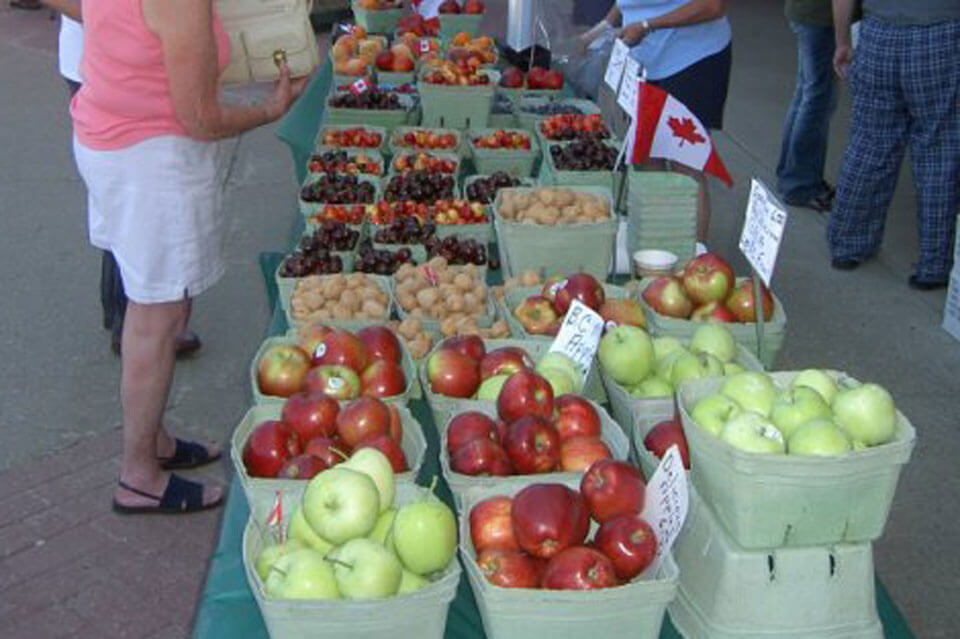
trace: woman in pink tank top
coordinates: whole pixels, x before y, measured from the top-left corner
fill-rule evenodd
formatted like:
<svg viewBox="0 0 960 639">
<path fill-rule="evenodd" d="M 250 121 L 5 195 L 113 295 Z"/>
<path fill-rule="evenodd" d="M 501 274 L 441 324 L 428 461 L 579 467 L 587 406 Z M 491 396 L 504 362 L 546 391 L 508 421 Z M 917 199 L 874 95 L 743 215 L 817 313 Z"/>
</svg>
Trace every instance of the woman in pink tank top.
<svg viewBox="0 0 960 639">
<path fill-rule="evenodd" d="M 218 142 L 280 118 L 303 89 L 305 78 L 293 83 L 285 65 L 272 95 L 258 106 L 228 106 L 219 101 L 218 75 L 229 61 L 229 44 L 211 0 L 83 0 L 84 48 L 81 70 L 84 82 L 71 107 L 75 131 L 74 149 L 78 167 L 88 189 L 89 233 L 93 245 L 112 252 L 118 262 L 129 301 L 122 336 L 123 461 L 112 508 L 120 513 L 193 511 L 219 505 L 224 495 L 221 487 L 204 486 L 169 473 L 171 469 L 196 467 L 220 457 L 220 448 L 172 438 L 163 426 L 163 415 L 173 375 L 176 337 L 187 324 L 191 298 L 214 284 L 223 273 L 224 225 L 220 214 L 225 147 Z"/>
</svg>

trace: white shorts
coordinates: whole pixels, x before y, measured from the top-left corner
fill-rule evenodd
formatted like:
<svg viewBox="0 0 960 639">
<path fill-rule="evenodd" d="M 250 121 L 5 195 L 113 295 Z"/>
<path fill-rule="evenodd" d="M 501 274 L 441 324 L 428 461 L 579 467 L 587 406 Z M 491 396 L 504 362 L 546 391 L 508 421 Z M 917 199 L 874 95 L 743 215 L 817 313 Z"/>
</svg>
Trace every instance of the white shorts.
<svg viewBox="0 0 960 639">
<path fill-rule="evenodd" d="M 180 136 L 162 136 L 149 139 L 124 149 L 105 151 L 90 149 L 74 138 L 74 152 L 77 165 L 88 191 L 88 220 L 90 241 L 95 246 L 112 252 L 119 266 L 126 295 L 133 301 L 146 304 L 176 301 L 195 296 L 215 284 L 224 273 L 224 249 L 226 230 L 221 207 L 227 166 L 227 146 L 218 142 L 203 142 Z"/>
</svg>

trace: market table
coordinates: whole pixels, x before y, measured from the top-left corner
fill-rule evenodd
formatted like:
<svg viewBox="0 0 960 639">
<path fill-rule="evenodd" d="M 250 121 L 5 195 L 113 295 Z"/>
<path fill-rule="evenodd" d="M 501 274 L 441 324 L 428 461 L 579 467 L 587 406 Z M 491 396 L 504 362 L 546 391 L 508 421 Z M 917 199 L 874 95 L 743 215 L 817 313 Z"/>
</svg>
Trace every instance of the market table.
<svg viewBox="0 0 960 639">
<path fill-rule="evenodd" d="M 239 480 L 233 476 L 231 483 L 218 543 L 210 564 L 207 581 L 196 612 L 193 635 L 195 639 L 259 639 L 269 637 L 245 575 L 241 553 L 242 536 L 249 516 L 249 509 Z M 293 157 L 298 183 L 302 182 L 313 141 L 322 118 L 325 101 L 332 79 L 332 70 L 329 63 L 322 67 L 309 84 L 302 97 L 279 125 L 277 136 L 289 146 Z M 484 639 L 483 626 L 465 573 L 449 612 L 445 635 L 446 639 Z M 436 428 L 425 399 L 410 401 L 410 409 L 423 425 L 429 448 L 418 482 L 428 486 L 432 477 L 439 477 L 438 495 L 452 506 L 452 497 L 440 473 L 438 458 L 439 445 Z M 877 608 L 887 639 L 910 639 L 914 636 L 882 583 L 877 579 L 876 587 Z M 260 263 L 266 285 L 269 307 L 275 310 L 266 335 L 277 335 L 287 331 L 286 320 L 279 306 L 273 274 L 282 258 L 282 254 L 268 253 L 260 256 Z M 680 635 L 666 617 L 660 635 L 661 639 L 680 639 Z M 296 226 L 302 224 L 302 216 L 297 212 L 293 217 Z"/>
</svg>

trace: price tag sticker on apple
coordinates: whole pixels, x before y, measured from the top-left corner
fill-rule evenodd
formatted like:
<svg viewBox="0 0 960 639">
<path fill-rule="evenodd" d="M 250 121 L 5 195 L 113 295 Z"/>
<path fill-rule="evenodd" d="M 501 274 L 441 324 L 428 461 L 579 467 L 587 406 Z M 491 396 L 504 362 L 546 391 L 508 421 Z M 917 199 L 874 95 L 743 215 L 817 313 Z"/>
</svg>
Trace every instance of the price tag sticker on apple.
<svg viewBox="0 0 960 639">
<path fill-rule="evenodd" d="M 627 57 L 624 69 L 623 79 L 620 85 L 617 101 L 619 105 L 632 119 L 636 118 L 639 93 L 640 70 L 640 66 L 639 62 L 632 58 Z"/>
<path fill-rule="evenodd" d="M 620 84 L 623 77 L 626 63 L 629 56 L 629 47 L 624 43 L 622 39 L 618 38 L 614 42 L 604 79 L 606 85 L 615 92 L 619 91 Z"/>
<path fill-rule="evenodd" d="M 419 44 L 420 54 L 426 54 L 430 53 L 431 49 L 431 44 L 429 40 L 425 39 L 420 39 Z"/>
<path fill-rule="evenodd" d="M 561 325 L 556 338 L 549 348 L 549 352 L 560 352 L 567 356 L 577 367 L 584 379 L 591 366 L 603 332 L 605 322 L 600 315 L 578 300 L 574 299 Z"/>
<path fill-rule="evenodd" d="M 766 185 L 755 177 L 752 182 L 743 228 L 739 243 L 739 248 L 766 286 L 770 285 L 783 235 L 787 218 L 787 210 Z"/>
<path fill-rule="evenodd" d="M 670 551 L 684 524 L 689 508 L 689 494 L 686 473 L 678 446 L 672 445 L 666 452 L 656 470 L 647 483 L 644 507 L 641 517 L 650 525 L 657 537 L 657 555 L 649 570 L 655 573 L 663 557 Z"/>
</svg>

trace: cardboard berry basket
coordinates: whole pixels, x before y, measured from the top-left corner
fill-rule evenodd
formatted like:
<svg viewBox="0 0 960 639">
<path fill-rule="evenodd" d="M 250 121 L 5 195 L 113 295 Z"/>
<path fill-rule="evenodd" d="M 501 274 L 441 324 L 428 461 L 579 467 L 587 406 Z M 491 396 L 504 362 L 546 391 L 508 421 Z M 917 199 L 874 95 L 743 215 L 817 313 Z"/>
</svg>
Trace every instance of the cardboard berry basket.
<svg viewBox="0 0 960 639">
<path fill-rule="evenodd" d="M 309 277 L 325 277 L 321 275 L 302 277 L 286 277 L 281 275 L 283 262 L 280 263 L 274 273 L 274 278 L 278 291 L 278 298 L 287 317 L 288 324 L 292 326 L 298 322 L 293 319 L 291 308 L 291 298 L 299 283 Z M 347 252 L 332 252 L 332 255 L 340 256 L 343 263 L 344 269 L 340 274 L 348 274 L 352 272 L 355 255 L 354 251 Z"/>
<path fill-rule="evenodd" d="M 503 297 L 500 301 L 501 311 L 513 333 L 525 339 L 552 342 L 555 336 L 529 333 L 513 313 L 517 307 L 529 297 L 542 295 L 543 286 L 535 287 L 513 287 L 505 289 Z M 623 299 L 631 297 L 629 291 L 623 287 L 606 283 L 601 283 L 607 299 Z M 559 271 L 547 271 L 546 276 L 571 271 L 563 270 Z"/>
<path fill-rule="evenodd" d="M 397 170 L 396 163 L 398 158 L 402 156 L 424 154 L 442 160 L 452 161 L 455 166 L 454 171 L 448 174 L 454 176 L 459 186 L 459 177 L 462 171 L 462 157 L 457 151 L 452 151 L 412 150 L 399 150 L 394 153 L 388 166 L 387 177 L 403 173 L 413 169 Z"/>
<path fill-rule="evenodd" d="M 524 485 L 510 485 L 474 489 L 465 493 L 460 511 L 460 556 L 479 610 L 487 639 L 582 639 L 586 637 L 629 637 L 633 639 L 658 639 L 667 607 L 677 595 L 679 571 L 672 555 L 668 555 L 654 574 L 642 574 L 630 582 L 618 587 L 580 591 L 502 588 L 488 582 L 476 562 L 476 553 L 471 541 L 469 514 L 474 505 L 487 498 L 500 495 L 514 496 Z M 565 483 L 573 489 L 580 487 L 578 481 Z M 595 534 L 596 524 L 591 522 L 591 535 Z"/>
<path fill-rule="evenodd" d="M 450 455 L 447 449 L 447 430 L 451 420 L 463 411 L 459 411 L 450 416 L 441 429 L 440 436 L 440 465 L 444 476 L 458 505 L 463 504 L 465 493 L 480 488 L 501 489 L 527 486 L 534 483 L 543 483 L 556 482 L 560 483 L 577 482 L 581 479 L 583 472 L 571 471 L 560 471 L 528 475 L 516 475 L 500 477 L 484 476 L 471 476 L 453 471 L 450 466 Z M 613 458 L 620 461 L 627 461 L 630 455 L 630 441 L 619 426 L 600 404 L 591 402 L 601 418 L 601 439 L 609 448 Z M 496 405 L 491 403 L 482 403 L 472 409 L 497 419 Z"/>
<path fill-rule="evenodd" d="M 647 318 L 650 334 L 655 337 L 668 336 L 674 337 L 687 342 L 701 324 L 688 319 L 675 318 L 662 315 L 656 311 L 642 298 L 642 292 L 653 280 L 649 278 L 639 280 L 639 288 L 641 294 L 638 298 Z M 772 317 L 764 323 L 762 365 L 768 370 L 773 368 L 783 344 L 786 332 L 787 318 L 783 305 L 777 296 L 771 291 L 774 304 L 774 311 Z M 731 323 L 724 324 L 732 333 L 736 342 L 751 351 L 755 356 L 758 352 L 758 343 L 755 323 Z M 738 284 L 748 278 L 737 278 Z"/>
<path fill-rule="evenodd" d="M 282 495 L 284 512 L 292 512 L 297 503 L 286 499 L 302 491 L 307 484 L 307 480 L 297 480 L 253 477 L 249 475 L 243 462 L 243 448 L 255 428 L 264 421 L 281 419 L 282 404 L 264 404 L 251 407 L 234 430 L 231 439 L 230 456 L 235 472 L 241 483 L 253 516 L 259 521 L 265 520 L 274 506 L 278 490 Z M 427 445 L 422 426 L 405 406 L 398 406 L 402 427 L 402 439 L 401 444 L 408 467 L 408 471 L 394 474 L 397 484 L 414 484 L 426 456 Z M 305 446 L 307 442 L 301 442 L 301 446 Z"/>
<path fill-rule="evenodd" d="M 499 130 L 487 128 L 485 129 L 469 129 L 466 134 L 466 142 L 477 171 L 482 174 L 489 174 L 500 171 L 519 178 L 529 178 L 533 173 L 534 166 L 540 155 L 540 150 L 536 140 L 528 132 L 521 129 L 508 129 L 504 132 L 511 134 L 519 134 L 530 141 L 530 149 L 515 148 L 503 149 L 494 149 L 477 147 L 474 141 L 487 136 L 496 134 Z"/>
<path fill-rule="evenodd" d="M 427 316 L 421 313 L 412 312 L 408 312 L 397 302 L 396 306 L 398 316 L 402 320 L 412 317 L 420 320 L 424 331 L 430 335 L 436 340 L 443 339 L 442 321 L 435 318 Z M 482 315 L 475 317 L 478 327 L 485 328 L 489 328 L 497 319 L 496 308 L 488 292 L 486 303 L 486 310 Z M 449 268 L 462 268 L 454 266 Z"/>
<path fill-rule="evenodd" d="M 403 16 L 405 9 L 403 8 L 371 10 L 363 8 L 358 3 L 354 2 L 351 7 L 353 12 L 356 24 L 364 28 L 367 32 L 377 34 L 386 34 L 393 33 L 396 29 L 398 23 Z"/>
<path fill-rule="evenodd" d="M 556 145 L 565 146 L 573 142 L 577 141 L 577 138 L 566 140 L 562 140 L 549 138 L 543 130 L 543 126 L 547 118 L 552 116 L 543 116 L 536 120 L 533 127 L 533 131 L 540 146 L 544 153 L 549 152 L 550 145 Z M 602 140 L 608 145 L 615 146 L 618 150 L 621 144 L 620 140 L 616 139 L 613 134 L 607 126 L 608 137 Z M 557 171 L 555 164 L 552 170 Z"/>
<path fill-rule="evenodd" d="M 297 327 L 310 321 L 308 309 L 300 310 L 297 304 L 293 300 L 294 294 L 304 281 L 315 279 L 319 284 L 337 274 L 307 276 L 303 278 L 288 278 L 280 276 L 279 265 L 274 277 L 278 288 L 278 299 L 284 312 L 289 327 Z M 373 325 L 378 325 L 388 321 L 394 308 L 392 294 L 389 288 L 389 278 L 370 274 L 365 274 L 388 296 L 387 313 L 383 318 L 373 319 L 339 319 L 332 317 L 321 319 L 318 315 L 317 320 L 332 324 L 337 323 L 360 326 Z M 349 253 L 350 271 L 344 271 L 341 275 L 352 275 L 356 253 Z"/>
<path fill-rule="evenodd" d="M 668 607 L 671 620 L 682 636 L 724 639 L 797 639 L 809 637 L 820 639 L 883 639 L 884 633 L 877 611 L 872 546 L 868 544 L 843 544 L 805 548 L 781 548 L 773 550 L 744 550 L 736 545 L 695 490 L 690 490 L 690 508 L 684 529 L 672 552 L 681 574 L 677 598 Z"/>
<path fill-rule="evenodd" d="M 251 390 L 254 404 L 258 405 L 267 404 L 276 404 L 281 405 L 286 401 L 285 397 L 266 395 L 260 392 L 257 380 L 257 366 L 262 356 L 271 346 L 280 345 L 293 345 L 298 342 L 294 333 L 286 336 L 271 337 L 264 340 L 251 362 L 249 377 Z M 404 349 L 402 367 L 407 384 L 405 391 L 398 395 L 382 398 L 385 403 L 401 406 L 405 406 L 409 398 L 414 397 L 419 391 L 419 383 L 417 377 L 417 369 L 405 348 Z M 332 327 L 354 331 L 369 325 L 386 325 L 387 320 L 375 322 L 360 322 L 352 323 L 332 321 L 324 323 Z"/>
<path fill-rule="evenodd" d="M 308 185 L 321 180 L 324 174 L 313 174 L 306 178 L 298 194 L 298 200 L 300 211 L 305 217 L 309 217 L 319 211 L 323 210 L 327 204 L 339 204 L 334 202 L 312 201 L 307 201 L 302 198 L 302 192 Z M 379 200 L 380 196 L 380 184 L 382 179 L 376 176 L 364 175 L 363 174 L 356 176 L 359 182 L 366 182 L 374 185 L 374 192 L 373 203 Z M 368 204 L 368 202 L 359 202 L 355 204 Z M 351 206 L 354 204 L 346 204 L 343 206 Z"/>
<path fill-rule="evenodd" d="M 632 445 L 632 461 L 643 470 L 645 478 L 649 479 L 655 471 L 661 460 L 645 447 L 644 439 L 658 423 L 678 417 L 675 405 L 671 404 L 669 409 L 660 411 L 650 411 L 642 415 L 635 416 L 629 426 L 628 434 Z M 620 422 L 622 427 L 624 422 Z"/>
<path fill-rule="evenodd" d="M 482 34 L 481 30 L 484 14 L 462 14 L 442 14 L 438 15 L 440 24 L 439 37 L 447 44 L 456 36 L 461 33 L 468 33 L 472 37 L 476 37 Z"/>
<path fill-rule="evenodd" d="M 506 189 L 499 192 L 494 205 L 494 221 L 504 276 L 516 276 L 528 270 L 555 272 L 588 272 L 602 282 L 606 280 L 613 266 L 616 236 L 618 223 L 614 212 L 612 191 L 608 188 L 591 186 L 572 186 L 570 190 L 602 196 L 609 203 L 610 217 L 604 221 L 588 224 L 562 225 L 548 226 L 507 221 L 498 212 L 499 203 Z M 532 189 L 522 187 L 517 190 L 530 192 Z"/>
<path fill-rule="evenodd" d="M 522 100 L 526 98 L 538 99 L 547 101 L 551 101 L 558 98 L 562 93 L 562 89 L 531 89 L 525 86 L 518 88 L 503 87 L 498 85 L 497 89 L 497 93 L 504 96 L 515 105 L 519 105 Z"/>
<path fill-rule="evenodd" d="M 459 561 L 452 560 L 446 570 L 434 578 L 429 585 L 415 592 L 384 599 L 319 601 L 274 599 L 266 596 L 264 586 L 255 569 L 256 559 L 267 543 L 261 520 L 251 517 L 244 532 L 242 552 L 244 569 L 249 587 L 256 601 L 271 639 L 344 639 L 395 639 L 400 638 L 443 639 L 449 607 L 456 594 L 461 575 Z M 409 483 L 398 483 L 394 505 L 400 506 L 423 499 L 425 492 L 424 488 Z M 298 503 L 302 497 L 302 488 L 290 498 Z"/>
<path fill-rule="evenodd" d="M 423 71 L 416 85 L 421 96 L 422 118 L 422 125 L 433 127 L 464 129 L 469 128 L 486 128 L 489 122 L 494 92 L 500 77 L 499 72 L 492 70 L 483 70 L 479 72 L 486 74 L 490 81 L 488 85 L 468 86 L 439 85 L 423 81 Z"/>
<path fill-rule="evenodd" d="M 723 383 L 722 377 L 685 382 L 678 391 L 678 406 L 690 452 L 693 484 L 737 544 L 746 549 L 757 549 L 869 542 L 882 536 L 902 466 L 909 460 L 916 438 L 915 430 L 906 417 L 898 411 L 895 436 L 891 442 L 838 457 L 815 457 L 750 453 L 737 449 L 698 426 L 690 415 L 699 400 L 718 391 Z M 772 373 L 775 385 L 785 389 L 798 373 L 792 372 Z M 840 387 L 856 384 L 856 380 L 840 372 L 832 372 Z"/>
<path fill-rule="evenodd" d="M 333 146 L 319 146 L 312 155 L 322 155 L 326 153 L 343 151 L 347 153 L 347 163 L 356 165 L 356 175 L 369 175 L 375 177 L 381 177 L 386 173 L 387 167 L 382 153 L 378 150 L 347 149 Z M 311 170 L 312 156 L 307 163 L 307 176 L 325 172 Z"/>
<path fill-rule="evenodd" d="M 403 126 L 393 130 L 387 143 L 391 155 L 403 152 L 414 152 L 418 151 L 455 153 L 464 158 L 466 150 L 462 142 L 462 132 L 457 129 L 410 126 Z M 404 142 L 404 136 L 409 133 L 416 135 L 454 135 L 456 142 L 452 148 L 440 148 L 432 149 L 409 146 Z"/>
<path fill-rule="evenodd" d="M 388 148 L 389 139 L 387 131 L 384 127 L 363 125 L 346 125 L 324 124 L 319 129 L 315 142 L 315 148 L 327 147 L 330 148 L 363 151 L 378 151 L 382 153 L 386 152 Z M 377 147 L 355 146 L 338 146 L 330 143 L 325 138 L 327 132 L 346 131 L 359 129 L 371 133 L 379 134 L 380 138 L 380 143 Z"/>
<path fill-rule="evenodd" d="M 624 179 L 622 173 L 608 170 L 596 170 L 584 171 L 562 170 L 557 168 L 552 157 L 551 148 L 557 146 L 566 146 L 570 142 L 550 142 L 542 146 L 543 160 L 541 165 L 540 180 L 542 184 L 551 184 L 559 186 L 598 186 L 610 189 L 612 193 L 617 194 Z M 609 147 L 619 149 L 619 141 L 613 138 L 609 138 L 603 142 Z"/>
<path fill-rule="evenodd" d="M 416 82 L 416 71 L 404 72 L 394 72 L 384 71 L 377 69 L 375 76 L 377 85 L 383 87 L 400 87 L 406 84 L 412 84 Z"/>
<path fill-rule="evenodd" d="M 383 127 L 389 132 L 394 128 L 408 123 L 408 119 L 414 110 L 415 102 L 411 95 L 403 94 L 398 94 L 400 105 L 400 109 L 360 109 L 336 107 L 330 106 L 330 100 L 341 92 L 334 92 L 327 101 L 324 118 L 324 124 L 353 125 L 370 125 Z"/>
<path fill-rule="evenodd" d="M 479 241 L 483 240 L 479 226 L 486 226 L 486 242 L 496 242 L 496 233 L 493 221 L 494 217 L 494 211 L 493 202 L 485 205 L 489 219 L 489 224 L 485 225 L 477 225 L 476 234 L 469 235 Z M 472 202 L 468 196 L 468 187 L 475 182 L 481 179 L 491 177 L 488 175 L 475 174 L 465 178 L 463 184 L 463 194 L 465 199 Z M 536 178 L 530 177 L 519 178 L 519 186 L 534 187 L 538 184 Z M 438 235 L 444 237 L 444 232 L 438 226 Z M 456 231 L 447 231 L 449 232 L 456 233 Z"/>
<path fill-rule="evenodd" d="M 570 106 L 576 108 L 582 115 L 601 114 L 600 108 L 593 101 L 575 98 L 552 99 L 530 95 L 529 92 L 522 96 L 517 104 L 516 117 L 520 128 L 530 131 L 534 131 L 536 122 L 550 116 L 533 112 L 526 109 L 543 106 L 551 103 Z"/>
<path fill-rule="evenodd" d="M 639 250 L 646 249 L 668 250 L 676 255 L 681 264 L 695 256 L 697 239 L 697 207 L 699 186 L 691 177 L 673 173 L 634 170 L 632 166 L 628 172 L 627 229 L 627 248 L 630 255 Z"/>
</svg>

